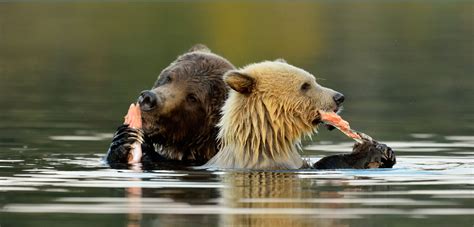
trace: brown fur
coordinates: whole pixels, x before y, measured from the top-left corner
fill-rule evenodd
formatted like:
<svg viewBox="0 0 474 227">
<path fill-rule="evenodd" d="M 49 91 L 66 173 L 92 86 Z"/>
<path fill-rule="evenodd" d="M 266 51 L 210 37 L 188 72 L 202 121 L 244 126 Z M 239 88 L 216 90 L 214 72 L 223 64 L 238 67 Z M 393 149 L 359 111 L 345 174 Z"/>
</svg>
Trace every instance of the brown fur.
<svg viewBox="0 0 474 227">
<path fill-rule="evenodd" d="M 180 56 L 161 72 L 151 91 L 157 95 L 159 107 L 149 112 L 143 112 L 143 125 L 145 134 L 149 136 L 155 145 L 155 150 L 161 155 L 170 160 L 184 160 L 202 162 L 209 160 L 217 151 L 215 139 L 218 131 L 215 126 L 220 118 L 220 108 L 227 96 L 228 89 L 222 79 L 223 74 L 234 67 L 229 61 L 213 53 L 203 45 L 197 45 L 188 52 Z"/>
<path fill-rule="evenodd" d="M 264 62 L 250 65 L 238 71 L 227 60 L 213 53 L 204 45 L 196 45 L 188 52 L 180 56 L 161 72 L 153 88 L 140 96 L 139 102 L 142 109 L 143 131 L 131 128 L 126 125 L 120 126 L 114 136 L 106 157 L 107 162 L 111 164 L 126 163 L 131 145 L 137 141 L 142 141 L 142 163 L 148 164 L 160 163 L 160 167 L 169 163 L 172 169 L 179 163 L 185 166 L 207 164 L 199 168 L 289 169 L 309 168 L 299 155 L 301 138 L 312 133 L 319 122 L 318 110 L 334 110 L 338 108 L 334 100 L 335 91 L 318 85 L 313 75 L 303 70 L 290 65 L 281 59 L 271 62 Z M 356 145 L 352 153 L 325 157 L 312 166 L 318 169 L 357 168 L 390 168 L 396 163 L 395 154 L 388 146 L 374 141 L 368 141 L 361 145 Z M 227 100 L 229 86 L 231 89 Z"/>
</svg>

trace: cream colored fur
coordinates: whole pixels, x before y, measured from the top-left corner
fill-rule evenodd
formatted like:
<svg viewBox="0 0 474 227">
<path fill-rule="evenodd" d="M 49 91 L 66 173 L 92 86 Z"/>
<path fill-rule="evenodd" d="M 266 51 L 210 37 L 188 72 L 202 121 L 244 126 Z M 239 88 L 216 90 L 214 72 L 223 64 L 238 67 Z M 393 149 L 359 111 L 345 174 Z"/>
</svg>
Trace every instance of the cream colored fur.
<svg viewBox="0 0 474 227">
<path fill-rule="evenodd" d="M 302 167 L 304 163 L 299 153 L 301 149 L 301 138 L 305 135 L 310 135 L 316 130 L 313 121 L 318 118 L 318 110 L 331 110 L 337 107 L 332 99 L 334 91 L 317 84 L 314 76 L 303 70 L 282 62 L 265 61 L 261 63 L 251 64 L 237 71 L 230 71 L 224 76 L 224 80 L 234 89 L 232 76 L 247 75 L 253 82 L 250 93 L 242 93 L 232 90 L 222 109 L 222 117 L 219 124 L 220 130 L 218 137 L 221 144 L 220 151 L 203 167 L 210 168 L 274 169 L 297 169 Z M 300 87 L 305 83 L 310 84 L 310 88 L 304 92 Z"/>
</svg>

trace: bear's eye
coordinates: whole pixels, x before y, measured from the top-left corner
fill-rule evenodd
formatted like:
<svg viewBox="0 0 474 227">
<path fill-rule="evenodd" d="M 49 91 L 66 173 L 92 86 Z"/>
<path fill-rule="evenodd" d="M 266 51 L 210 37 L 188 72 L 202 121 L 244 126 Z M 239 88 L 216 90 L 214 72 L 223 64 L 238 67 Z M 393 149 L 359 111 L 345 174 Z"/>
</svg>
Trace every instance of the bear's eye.
<svg viewBox="0 0 474 227">
<path fill-rule="evenodd" d="M 166 84 L 171 82 L 172 80 L 171 76 L 168 75 L 164 77 L 163 84 Z"/>
<path fill-rule="evenodd" d="M 187 101 L 193 103 L 199 102 L 198 101 L 197 97 L 193 94 L 188 94 L 187 97 Z"/>
<path fill-rule="evenodd" d="M 305 92 L 306 91 L 308 91 L 311 87 L 312 86 L 308 83 L 303 83 L 301 86 L 301 90 Z"/>
<path fill-rule="evenodd" d="M 154 88 L 160 86 L 167 84 L 171 82 L 171 78 L 169 76 L 165 75 L 166 76 L 161 76 L 156 82 L 154 86 Z"/>
</svg>

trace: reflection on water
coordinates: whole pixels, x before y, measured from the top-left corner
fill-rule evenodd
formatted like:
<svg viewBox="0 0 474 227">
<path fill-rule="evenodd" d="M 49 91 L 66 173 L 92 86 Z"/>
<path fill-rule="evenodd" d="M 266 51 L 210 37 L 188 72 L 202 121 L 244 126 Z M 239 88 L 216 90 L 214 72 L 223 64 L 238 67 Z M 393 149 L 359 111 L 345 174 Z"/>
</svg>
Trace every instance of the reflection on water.
<svg viewBox="0 0 474 227">
<path fill-rule="evenodd" d="M 453 216 L 462 223 L 468 224 L 473 221 L 474 156 L 470 154 L 452 156 L 448 155 L 436 155 L 438 146 L 460 152 L 471 150 L 473 142 L 472 137 L 461 137 L 463 142 L 449 144 L 436 142 L 416 141 L 403 143 L 390 142 L 395 150 L 406 148 L 399 153 L 399 164 L 393 169 L 349 170 L 325 171 L 311 170 L 264 172 L 247 171 L 215 172 L 188 170 L 151 170 L 143 171 L 139 165 L 123 170 L 108 169 L 101 161 L 102 154 L 79 155 L 68 153 L 37 159 L 27 165 L 11 150 L 9 159 L 0 160 L 3 168 L 15 168 L 0 177 L 0 190 L 4 196 L 0 212 L 4 214 L 29 215 L 37 213 L 62 214 L 93 214 L 126 215 L 127 226 L 139 226 L 149 223 L 173 223 L 179 220 L 188 224 L 271 226 L 345 226 L 374 218 L 382 221 L 402 217 L 417 220 L 431 220 L 436 217 Z M 350 150 L 350 144 L 343 143 L 329 144 L 322 142 L 321 149 L 330 153 L 340 149 L 346 151 Z M 427 155 L 417 155 L 419 147 L 436 149 Z M 315 161 L 324 155 L 310 155 L 312 146 L 307 151 L 310 160 Z M 27 193 L 25 198 L 8 197 L 20 193 Z M 450 139 L 459 137 L 446 137 Z"/>
<path fill-rule="evenodd" d="M 261 226 L 471 226 L 474 222 L 474 139 L 473 52 L 474 21 L 471 1 L 280 1 L 276 2 L 172 1 L 66 1 L 20 1 L 1 0 L 0 5 L 0 195 L 0 226 L 211 226 L 246 225 Z M 116 126 L 120 125 L 125 110 L 141 91 L 150 87 L 158 73 L 181 53 L 196 43 L 204 43 L 239 67 L 252 62 L 283 57 L 290 63 L 303 68 L 317 76 L 320 83 L 344 93 L 346 97 L 344 116 L 354 127 L 393 147 L 397 154 L 397 164 L 395 169 L 319 171 L 311 170 L 268 172 L 214 172 L 168 169 L 141 170 L 139 165 L 130 169 L 114 170 L 101 162 Z M 306 141 L 305 155 L 311 162 L 329 154 L 348 152 L 351 145 L 342 134 L 322 130 L 312 141 Z"/>
</svg>

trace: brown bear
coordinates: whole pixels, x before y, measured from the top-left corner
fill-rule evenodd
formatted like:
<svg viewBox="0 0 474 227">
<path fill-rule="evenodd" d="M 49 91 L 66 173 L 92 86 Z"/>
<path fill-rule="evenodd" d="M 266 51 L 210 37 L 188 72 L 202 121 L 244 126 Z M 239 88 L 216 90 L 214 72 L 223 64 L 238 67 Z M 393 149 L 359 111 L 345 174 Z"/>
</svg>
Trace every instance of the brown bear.
<svg viewBox="0 0 474 227">
<path fill-rule="evenodd" d="M 344 99 L 343 95 L 330 89 L 324 88 L 316 84 L 314 77 L 302 70 L 284 63 L 273 62 L 251 65 L 245 69 L 251 71 L 234 71 L 235 67 L 227 60 L 220 56 L 212 53 L 208 48 L 202 45 L 197 45 L 179 57 L 161 72 L 152 89 L 142 92 L 138 99 L 142 115 L 143 129 L 134 129 L 124 125 L 120 126 L 114 136 L 106 157 L 107 162 L 112 165 L 126 164 L 131 146 L 135 141 L 141 141 L 143 154 L 141 160 L 143 164 L 153 164 L 166 165 L 172 163 L 167 167 L 201 165 L 209 161 L 207 167 L 229 167 L 267 169 L 292 169 L 306 166 L 298 153 L 299 139 L 304 134 L 311 134 L 319 122 L 317 115 L 317 108 L 337 111 Z M 386 155 L 386 147 L 377 147 L 375 143 L 369 143 L 364 146 L 359 146 L 351 154 L 326 157 L 314 167 L 322 169 L 335 168 L 368 168 L 367 163 L 380 160 Z M 253 92 L 266 90 L 265 95 L 260 97 L 262 105 L 256 105 L 243 99 L 236 100 L 236 96 L 250 97 Z M 306 94 L 312 94 L 312 99 L 304 99 L 286 90 L 293 89 L 298 85 L 301 92 L 308 90 Z M 230 152 L 233 147 L 238 159 L 226 160 L 223 156 L 231 158 Z M 233 89 L 225 106 L 223 107 L 229 91 L 229 87 Z M 259 154 L 255 156 L 241 155 L 242 152 L 252 153 Z M 236 75 L 245 75 L 249 80 L 242 80 Z M 275 122 L 277 131 L 262 127 L 273 127 Z M 223 74 L 229 71 L 226 78 L 224 83 Z M 304 78 L 304 83 L 300 84 L 299 77 Z M 267 69 L 262 64 L 273 65 Z M 282 99 L 281 95 L 288 95 L 287 99 Z M 226 115 L 222 119 L 221 108 Z M 252 79 L 256 76 L 260 77 L 267 79 Z M 389 167 L 387 163 L 378 167 Z M 256 138 L 249 137 L 251 132 Z M 220 147 L 222 151 L 216 156 Z M 258 149 L 257 153 L 250 149 Z M 280 71 L 273 68 L 280 67 Z M 236 115 L 234 119 L 228 117 Z M 271 109 L 267 109 L 271 103 Z M 283 117 L 285 121 L 279 121 Z"/>
<path fill-rule="evenodd" d="M 108 163 L 127 163 L 128 152 L 132 143 L 138 139 L 145 141 L 142 145 L 143 155 L 142 160 L 147 160 L 151 162 L 170 160 L 182 161 L 189 165 L 196 165 L 203 164 L 216 154 L 218 150 L 216 140 L 218 130 L 216 125 L 221 116 L 220 109 L 227 97 L 228 89 L 222 78 L 223 74 L 234 67 L 229 61 L 218 55 L 212 53 L 206 46 L 198 44 L 193 47 L 186 53 L 180 56 L 161 72 L 152 89 L 142 92 L 138 99 L 142 115 L 143 131 L 129 128 L 125 125 L 118 128 L 108 152 L 106 159 Z"/>
<path fill-rule="evenodd" d="M 301 138 L 305 135 L 311 135 L 315 130 L 321 119 L 319 111 L 332 111 L 337 112 L 343 100 L 342 94 L 318 84 L 314 76 L 303 70 L 281 61 L 267 61 L 249 65 L 239 70 L 231 70 L 224 75 L 224 80 L 232 89 L 222 109 L 223 115 L 218 125 L 220 129 L 218 139 L 221 143 L 221 149 L 203 168 L 228 168 L 269 170 L 280 169 L 297 169 L 307 166 L 300 155 L 301 147 Z M 358 152 L 353 152 L 351 156 L 333 156 L 323 159 L 321 163 L 315 165 L 316 168 L 323 168 L 327 166 L 331 168 L 377 168 L 382 166 L 382 156 L 379 150 L 370 149 L 370 146 L 356 146 Z M 360 148 L 364 148 L 362 152 Z"/>
</svg>

